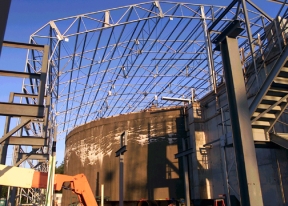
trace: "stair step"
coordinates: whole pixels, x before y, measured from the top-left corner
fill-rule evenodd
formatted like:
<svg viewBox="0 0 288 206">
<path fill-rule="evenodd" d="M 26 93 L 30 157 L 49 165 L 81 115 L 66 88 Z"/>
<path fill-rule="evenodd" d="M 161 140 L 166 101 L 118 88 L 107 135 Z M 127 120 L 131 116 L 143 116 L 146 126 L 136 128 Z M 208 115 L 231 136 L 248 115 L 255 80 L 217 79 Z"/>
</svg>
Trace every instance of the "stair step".
<svg viewBox="0 0 288 206">
<path fill-rule="evenodd" d="M 288 84 L 288 78 L 282 77 L 276 77 L 274 80 L 275 83 L 282 84 Z"/>
<path fill-rule="evenodd" d="M 266 95 L 273 96 L 283 97 L 284 96 L 288 93 L 288 90 L 284 90 L 282 91 L 274 89 L 271 89 L 271 88 L 267 91 Z"/>
<path fill-rule="evenodd" d="M 271 125 L 269 121 L 256 121 L 252 123 L 253 126 L 257 126 L 255 125 L 262 126 L 270 126 Z"/>
<path fill-rule="evenodd" d="M 264 110 L 268 109 L 271 105 L 265 104 L 259 104 L 256 110 L 256 111 L 260 110 Z M 280 106 L 277 106 L 273 107 L 272 111 L 281 111 L 281 107 Z"/>
<path fill-rule="evenodd" d="M 278 101 L 283 97 L 279 96 L 273 96 L 265 95 L 263 98 L 263 100 L 273 101 L 277 102 Z M 286 98 L 284 101 L 283 99 L 283 102 L 287 102 Z"/>
<path fill-rule="evenodd" d="M 285 47 L 285 48 L 283 52 L 279 57 L 271 70 L 269 74 L 263 83 L 260 89 L 251 103 L 249 107 L 250 115 L 252 116 L 254 112 L 260 112 L 264 110 L 266 110 L 271 107 L 271 100 L 273 100 L 272 105 L 278 101 L 275 102 L 272 97 L 276 95 L 267 95 L 268 96 L 266 100 L 262 100 L 266 95 L 268 90 L 271 94 L 272 90 L 282 93 L 282 91 L 284 95 L 281 95 L 280 98 L 286 94 L 288 92 L 283 90 L 288 90 L 288 78 L 284 77 L 280 77 L 278 76 L 280 72 L 284 73 L 288 71 L 288 47 Z M 276 113 L 281 110 L 281 106 L 275 106 L 267 113 Z M 255 124 L 261 124 L 256 122 L 258 122 L 259 121 L 255 121 L 254 125 Z M 270 105 L 269 103 L 270 100 Z"/>
<path fill-rule="evenodd" d="M 288 72 L 288 67 L 284 67 L 286 66 L 282 67 L 280 71 L 287 72 Z"/>
<path fill-rule="evenodd" d="M 266 121 L 256 121 L 252 123 L 252 126 L 258 126 L 269 127 L 270 126 L 270 122 Z"/>
<path fill-rule="evenodd" d="M 277 118 L 276 117 L 276 115 L 275 114 L 267 113 L 265 114 L 260 118 L 273 119 Z M 258 112 L 254 112 L 252 116 L 253 117 L 255 118 L 256 117 L 260 115 L 262 113 Z"/>
</svg>

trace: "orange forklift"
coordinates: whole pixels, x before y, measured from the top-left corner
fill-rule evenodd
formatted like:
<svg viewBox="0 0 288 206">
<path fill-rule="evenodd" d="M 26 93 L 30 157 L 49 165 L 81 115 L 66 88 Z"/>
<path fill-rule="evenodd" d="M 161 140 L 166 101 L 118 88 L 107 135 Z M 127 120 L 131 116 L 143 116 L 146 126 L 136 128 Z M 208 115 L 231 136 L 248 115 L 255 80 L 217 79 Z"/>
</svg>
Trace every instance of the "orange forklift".
<svg viewBox="0 0 288 206">
<path fill-rule="evenodd" d="M 0 185 L 4 185 L 9 186 L 27 188 L 39 188 L 46 189 L 47 187 L 48 173 L 40 172 L 36 171 L 32 169 L 15 167 L 11 166 L 4 165 L 0 165 Z M 54 190 L 59 192 L 62 188 L 63 184 L 69 182 L 71 191 L 77 195 L 80 204 L 84 206 L 98 206 L 89 184 L 85 175 L 84 174 L 80 174 L 73 176 L 59 174 L 55 174 L 54 181 Z"/>
</svg>

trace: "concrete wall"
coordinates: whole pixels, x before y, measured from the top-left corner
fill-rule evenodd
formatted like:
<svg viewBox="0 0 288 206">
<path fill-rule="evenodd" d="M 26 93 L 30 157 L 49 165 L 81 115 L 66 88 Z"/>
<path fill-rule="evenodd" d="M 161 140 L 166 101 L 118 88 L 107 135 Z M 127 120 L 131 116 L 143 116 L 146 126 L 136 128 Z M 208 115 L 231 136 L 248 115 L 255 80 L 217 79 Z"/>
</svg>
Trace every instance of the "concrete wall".
<svg viewBox="0 0 288 206">
<path fill-rule="evenodd" d="M 225 90 L 225 86 L 219 87 L 218 106 L 216 104 L 215 95 L 208 95 L 199 102 L 194 102 L 192 106 L 187 109 L 190 115 L 189 121 L 189 133 L 192 139 L 192 144 L 195 148 L 195 153 L 191 155 L 193 175 L 191 183 L 191 197 L 197 199 L 216 198 L 221 194 L 225 194 L 225 161 L 227 169 L 230 194 L 237 197 L 239 193 L 235 160 L 234 150 L 233 146 L 225 147 L 225 158 L 221 153 L 221 142 L 219 139 L 225 135 L 230 136 L 231 130 L 231 126 Z M 259 171 L 264 204 L 265 206 L 288 205 L 288 165 L 287 160 L 288 154 L 287 150 L 274 145 L 269 145 L 265 147 L 256 146 L 256 153 Z M 204 149 L 203 145 L 214 141 L 214 143 Z M 280 129 L 284 132 L 288 130 L 282 125 Z M 223 108 L 222 115 L 222 119 L 219 108 Z"/>
<path fill-rule="evenodd" d="M 173 155 L 185 149 L 193 148 L 193 153 L 188 155 L 190 192 L 191 199 L 215 199 L 221 194 L 229 194 L 239 198 L 239 193 L 234 151 L 233 145 L 223 147 L 224 143 L 231 141 L 231 125 L 225 89 L 225 84 L 218 88 L 217 102 L 214 94 L 209 94 L 199 101 L 185 107 L 185 118 L 183 112 L 183 108 L 173 108 L 159 109 L 124 115 L 98 120 L 74 129 L 66 138 L 65 173 L 71 175 L 83 173 L 87 176 L 95 196 L 100 196 L 100 185 L 105 184 L 105 195 L 111 200 L 118 200 L 119 186 L 119 159 L 114 156 L 119 147 L 120 136 L 124 130 L 128 130 L 129 136 L 124 168 L 125 172 L 125 191 L 124 200 L 129 201 L 136 201 L 142 199 L 148 199 L 185 198 L 183 170 L 182 157 L 178 161 Z M 256 153 L 259 171 L 264 204 L 266 206 L 288 205 L 288 175 L 287 150 L 271 144 L 263 147 L 256 147 Z M 65 192 L 63 199 L 64 205 L 74 201 L 70 192 Z M 287 128 L 282 125 L 275 125 L 282 132 L 287 132 Z M 226 183 L 225 174 L 227 174 L 229 186 Z M 284 115 L 284 120 L 288 118 Z"/>
<path fill-rule="evenodd" d="M 180 160 L 174 158 L 174 154 L 178 153 L 178 148 L 182 148 L 181 142 L 185 134 L 183 111 L 183 107 L 177 108 L 153 109 L 144 112 L 127 114 L 104 119 L 97 120 L 79 127 L 70 132 L 66 139 L 65 164 L 65 174 L 72 175 L 80 173 L 84 173 L 87 177 L 93 192 L 96 196 L 100 196 L 101 183 L 105 186 L 105 196 L 108 196 L 110 200 L 118 200 L 119 190 L 119 157 L 115 158 L 115 153 L 120 147 L 120 136 L 126 129 L 128 132 L 128 140 L 127 151 L 124 155 L 125 159 L 124 166 L 124 200 L 128 201 L 144 199 L 148 199 L 153 200 L 158 199 L 175 198 L 177 199 L 185 197 L 182 164 Z M 64 192 L 63 199 L 63 205 L 67 205 L 73 201 L 70 191 Z"/>
</svg>

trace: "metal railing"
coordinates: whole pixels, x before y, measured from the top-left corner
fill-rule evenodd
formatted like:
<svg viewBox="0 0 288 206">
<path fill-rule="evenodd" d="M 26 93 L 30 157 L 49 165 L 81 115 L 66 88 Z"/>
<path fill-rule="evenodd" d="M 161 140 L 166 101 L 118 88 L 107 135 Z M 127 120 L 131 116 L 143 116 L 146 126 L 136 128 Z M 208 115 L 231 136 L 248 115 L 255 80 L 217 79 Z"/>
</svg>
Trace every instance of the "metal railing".
<svg viewBox="0 0 288 206">
<path fill-rule="evenodd" d="M 275 65 L 286 47 L 288 42 L 288 8 L 286 5 L 286 0 L 282 5 L 274 20 L 270 24 L 266 26 L 265 31 L 262 35 L 258 34 L 258 38 L 255 38 L 252 43 L 254 48 L 256 48 L 253 53 L 250 53 L 250 55 L 243 59 L 244 75 L 246 86 L 247 96 L 250 97 L 255 96 L 262 86 L 270 72 L 274 69 Z M 256 62 L 256 69 L 254 66 L 252 59 L 252 54 Z"/>
</svg>

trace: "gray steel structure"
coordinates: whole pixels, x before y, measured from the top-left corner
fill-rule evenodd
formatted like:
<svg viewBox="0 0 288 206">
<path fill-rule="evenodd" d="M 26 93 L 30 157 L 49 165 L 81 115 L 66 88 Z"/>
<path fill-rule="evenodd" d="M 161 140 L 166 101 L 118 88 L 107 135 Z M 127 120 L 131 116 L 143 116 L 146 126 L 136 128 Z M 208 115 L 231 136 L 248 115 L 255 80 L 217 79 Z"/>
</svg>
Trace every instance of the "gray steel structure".
<svg viewBox="0 0 288 206">
<path fill-rule="evenodd" d="M 24 89 L 22 93 L 18 93 L 10 92 L 10 96 L 8 102 L 0 102 L 0 116 L 6 116 L 6 119 L 4 129 L 4 134 L 0 139 L 0 156 L 1 164 L 6 164 L 7 150 L 9 145 L 14 145 L 14 150 L 13 165 L 18 166 L 27 160 L 30 167 L 42 171 L 47 172 L 47 165 L 49 157 L 48 149 L 50 144 L 50 139 L 49 137 L 50 129 L 48 129 L 49 119 L 50 102 L 51 100 L 49 95 L 47 96 L 45 89 L 46 85 L 48 62 L 48 58 L 49 46 L 45 45 L 36 45 L 21 43 L 3 41 L 2 46 L 17 49 L 23 49 L 30 50 L 33 52 L 38 52 L 41 56 L 41 66 L 38 71 L 18 72 L 7 70 L 0 70 L 0 76 L 4 76 L 9 78 L 14 77 L 22 79 L 25 78 L 37 85 L 37 90 L 32 94 L 27 94 Z M 45 202 L 45 195 L 36 189 L 37 190 L 31 189 L 13 188 L 11 191 L 11 195 L 8 201 L 13 205 L 18 204 L 24 196 L 27 202 L 36 202 L 41 203 Z M 29 151 L 25 153 L 23 147 L 25 147 L 28 146 Z M 18 123 L 15 127 L 15 121 L 15 119 Z M 30 160 L 36 160 L 37 163 L 33 162 Z"/>
<path fill-rule="evenodd" d="M 77 126 L 99 118 L 138 111 L 149 108 L 154 103 L 159 107 L 176 105 L 180 103 L 161 100 L 159 96 L 168 96 L 176 98 L 191 98 L 191 88 L 195 88 L 195 99 L 199 99 L 212 91 L 216 91 L 216 87 L 223 79 L 221 58 L 220 53 L 212 51 L 211 41 L 227 24 L 236 18 L 245 21 L 245 15 L 241 2 L 236 0 L 227 7 L 211 5 L 199 5 L 188 3 L 179 3 L 163 1 L 155 1 L 84 14 L 51 21 L 30 36 L 30 44 L 49 44 L 50 48 L 48 92 L 52 95 L 52 112 L 55 118 L 53 126 L 58 128 L 58 134 L 65 133 L 58 138 L 64 138 L 65 134 Z M 243 47 L 246 57 L 250 52 L 250 37 L 254 41 L 258 33 L 263 37 L 265 28 L 273 19 L 249 1 L 249 9 L 247 13 L 250 19 L 246 28 L 239 36 L 239 47 Z M 38 59 L 36 55 L 31 52 L 27 60 L 27 68 L 33 68 L 32 59 Z M 31 84 L 25 81 L 24 86 Z M 34 93 L 30 89 L 26 89 L 30 93 Z"/>
<path fill-rule="evenodd" d="M 283 96 L 271 107 L 258 111 L 258 106 L 269 99 L 263 100 L 263 96 L 277 87 L 284 85 L 281 71 L 269 73 L 265 60 L 270 58 L 271 48 L 277 44 L 280 58 L 278 68 L 282 68 L 282 73 L 286 72 L 285 61 L 285 43 L 272 39 L 286 34 L 286 23 L 283 19 L 287 16 L 286 0 L 283 4 L 276 19 L 281 16 L 280 21 L 285 24 L 281 31 L 277 29 L 270 40 L 265 36 L 265 30 L 274 20 L 249 0 L 235 0 L 227 7 L 211 5 L 201 5 L 163 1 L 155 1 L 84 14 L 51 21 L 30 36 L 29 45 L 35 45 L 28 51 L 25 73 L 15 73 L 13 75 L 24 77 L 23 90 L 26 95 L 38 95 L 38 106 L 32 105 L 27 106 L 35 117 L 39 117 L 38 109 L 43 112 L 42 104 L 45 94 L 52 96 L 49 105 L 49 117 L 53 135 L 57 133 L 59 139 L 63 139 L 68 132 L 79 125 L 84 124 L 93 120 L 121 114 L 144 110 L 155 104 L 161 107 L 181 104 L 161 99 L 160 96 L 168 96 L 174 98 L 190 98 L 192 87 L 195 91 L 193 99 L 197 101 L 212 92 L 217 100 L 217 86 L 224 81 L 222 59 L 220 54 L 211 43 L 214 38 L 223 31 L 228 24 L 236 19 L 243 22 L 244 30 L 237 36 L 238 46 L 241 50 L 241 61 L 245 79 L 246 92 L 248 96 L 256 95 L 250 107 L 250 114 L 252 118 L 252 128 L 264 129 L 266 136 L 271 136 L 271 140 L 283 146 L 283 139 L 280 134 L 267 135 L 285 111 L 287 105 Z M 43 67 L 43 53 L 32 50 L 44 44 L 49 44 L 49 52 L 47 74 L 47 83 L 41 84 L 45 77 L 37 75 Z M 275 121 L 268 125 L 261 117 L 267 116 L 273 108 L 281 110 L 274 117 Z M 13 115 L 28 116 L 20 111 L 12 110 Z M 8 108 L 9 103 L 3 103 L 0 108 Z M 19 127 L 28 124 L 29 119 L 22 122 Z M 265 78 L 259 77 L 265 69 Z M 6 109 L 2 109 L 2 114 L 7 116 Z M 2 137 L 2 141 L 7 140 L 8 134 Z M 278 78 L 273 87 L 270 82 Z M 32 77 L 41 81 L 32 81 Z M 19 141 L 15 135 L 14 141 Z M 9 138 L 10 143 L 14 140 Z M 42 131 L 47 132 L 48 128 Z M 263 61 L 259 62 L 260 57 Z"/>
<path fill-rule="evenodd" d="M 238 175 L 238 181 L 240 192 L 240 201 L 242 205 L 259 205 L 259 206 L 263 205 L 260 180 L 258 171 L 256 155 L 253 136 L 251 123 L 247 121 L 250 117 L 244 79 L 238 77 L 243 74 L 241 62 L 238 49 L 238 43 L 236 38 L 243 29 L 241 27 L 240 22 L 236 20 L 229 25 L 217 38 L 217 42 L 220 46 L 222 55 L 228 101 L 233 135 L 233 148 L 234 146 Z"/>
<path fill-rule="evenodd" d="M 12 0 L 3 0 L 5 1 L 1 1 L 0 6 L 1 4 L 0 21 L 0 54 L 1 56 L 1 51 L 4 37 L 7 21 L 10 7 L 11 1 Z"/>
</svg>

